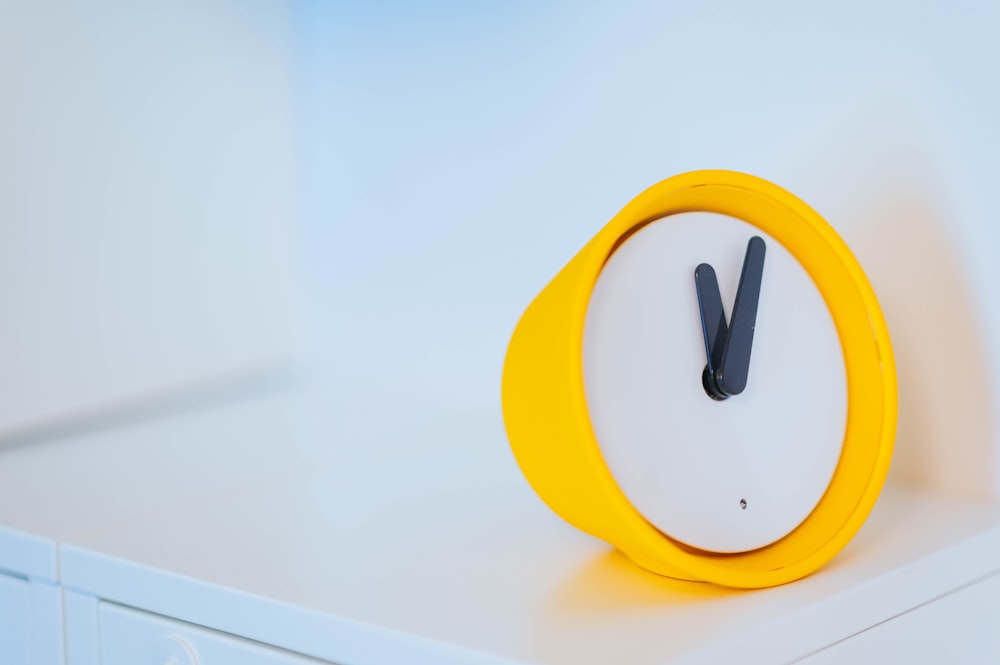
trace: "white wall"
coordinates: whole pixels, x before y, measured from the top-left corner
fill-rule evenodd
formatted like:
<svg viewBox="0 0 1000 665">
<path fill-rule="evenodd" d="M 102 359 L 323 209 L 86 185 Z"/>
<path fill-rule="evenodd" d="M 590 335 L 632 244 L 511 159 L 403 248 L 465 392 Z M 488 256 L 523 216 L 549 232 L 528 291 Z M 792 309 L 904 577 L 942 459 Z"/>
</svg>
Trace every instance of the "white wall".
<svg viewBox="0 0 1000 665">
<path fill-rule="evenodd" d="M 207 390 L 267 374 L 294 353 L 295 330 L 291 251 L 298 212 L 292 96 L 291 36 L 288 5 L 271 2 L 176 0 L 0 1 L 0 390 L 0 443 L 26 437 L 174 399 L 189 389 Z"/>
</svg>

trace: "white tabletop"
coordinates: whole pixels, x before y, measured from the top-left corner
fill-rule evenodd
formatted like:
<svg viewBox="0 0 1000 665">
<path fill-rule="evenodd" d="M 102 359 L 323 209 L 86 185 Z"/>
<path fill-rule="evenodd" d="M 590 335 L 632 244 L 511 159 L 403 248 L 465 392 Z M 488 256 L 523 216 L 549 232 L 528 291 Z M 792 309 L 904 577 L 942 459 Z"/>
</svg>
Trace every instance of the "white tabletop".
<svg viewBox="0 0 1000 665">
<path fill-rule="evenodd" d="M 99 595 L 242 634 L 257 630 L 232 619 L 232 592 L 239 592 L 245 614 L 261 608 L 285 617 L 252 637 L 334 660 L 344 656 L 342 641 L 325 638 L 323 625 L 366 632 L 365 643 L 401 644 L 414 637 L 424 646 L 457 647 L 515 662 L 669 662 L 732 657 L 749 649 L 767 661 L 804 655 L 996 571 L 1000 546 L 1000 511 L 993 505 L 894 486 L 888 487 L 862 533 L 830 565 L 808 579 L 769 591 L 741 592 L 667 579 L 642 571 L 609 547 L 563 523 L 543 505 L 523 479 L 509 451 L 498 413 L 456 415 L 456 424 L 385 442 L 332 440 L 304 424 L 317 395 L 288 384 L 209 409 L 122 426 L 109 432 L 0 451 L 0 524 L 64 543 L 63 573 L 67 583 Z M 198 597 L 161 600 L 164 579 L 186 580 Z M 293 626 L 300 611 L 319 618 L 313 634 Z M 114 573 L 117 561 L 134 567 L 129 575 Z"/>
</svg>

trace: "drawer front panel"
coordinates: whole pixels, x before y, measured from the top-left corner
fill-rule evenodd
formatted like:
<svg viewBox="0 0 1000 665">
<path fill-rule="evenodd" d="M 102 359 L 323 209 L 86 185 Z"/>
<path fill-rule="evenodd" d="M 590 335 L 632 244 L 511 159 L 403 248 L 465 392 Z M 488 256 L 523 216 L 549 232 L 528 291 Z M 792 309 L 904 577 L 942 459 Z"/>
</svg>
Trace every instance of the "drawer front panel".
<svg viewBox="0 0 1000 665">
<path fill-rule="evenodd" d="M 0 574 L 0 663 L 28 663 L 28 644 L 30 600 L 28 583 L 24 580 Z"/>
<path fill-rule="evenodd" d="M 110 603 L 102 603 L 100 607 L 101 665 L 227 665 L 233 663 L 244 665 L 319 665 L 324 662 L 217 631 Z"/>
</svg>

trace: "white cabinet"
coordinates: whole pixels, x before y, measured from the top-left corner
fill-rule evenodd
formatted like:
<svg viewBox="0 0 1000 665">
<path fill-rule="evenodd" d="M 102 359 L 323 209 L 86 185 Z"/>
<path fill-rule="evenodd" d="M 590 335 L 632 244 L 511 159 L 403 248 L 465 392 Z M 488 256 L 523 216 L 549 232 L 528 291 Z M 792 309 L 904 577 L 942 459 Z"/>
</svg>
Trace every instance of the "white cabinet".
<svg viewBox="0 0 1000 665">
<path fill-rule="evenodd" d="M 108 603 L 101 603 L 99 610 L 100 621 L 101 665 L 133 665 L 137 663 L 150 663 L 154 665 L 222 665 L 233 663 L 244 665 L 319 665 L 322 661 L 296 655 L 270 646 L 137 610 Z"/>
<path fill-rule="evenodd" d="M 30 598 L 28 581 L 10 576 L 0 574 L 0 663 L 28 663 L 28 654 Z"/>
<path fill-rule="evenodd" d="M 4 665 L 63 665 L 63 653 L 61 589 L 53 583 L 21 578 L 17 576 L 0 573 L 0 662 Z"/>
<path fill-rule="evenodd" d="M 291 231 L 296 222 L 288 6 L 280 3 L 190 0 L 136 4 L 118 0 L 100 0 L 83 6 L 58 0 L 5 4 L 0 10 L 0 72 L 4 103 L 0 105 L 0 348 L 0 438 L 169 399 L 180 390 L 263 372 L 288 358 L 293 346 Z"/>
</svg>

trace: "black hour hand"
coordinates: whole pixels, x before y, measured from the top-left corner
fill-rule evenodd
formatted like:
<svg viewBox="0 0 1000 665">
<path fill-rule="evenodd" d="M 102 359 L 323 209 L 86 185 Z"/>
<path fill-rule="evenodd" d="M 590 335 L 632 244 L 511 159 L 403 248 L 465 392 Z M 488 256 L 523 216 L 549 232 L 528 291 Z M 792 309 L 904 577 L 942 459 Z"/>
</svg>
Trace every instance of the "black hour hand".
<svg viewBox="0 0 1000 665">
<path fill-rule="evenodd" d="M 716 274 L 711 265 L 702 262 L 695 270 L 695 280 L 697 297 L 700 311 L 703 336 L 705 344 L 707 363 L 704 369 L 702 379 L 705 390 L 713 399 L 722 400 L 727 396 L 718 391 L 714 378 L 715 370 L 721 367 L 725 344 L 729 334 Z"/>
</svg>

